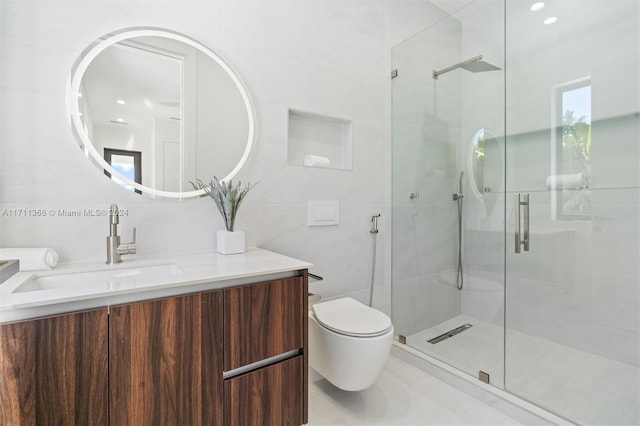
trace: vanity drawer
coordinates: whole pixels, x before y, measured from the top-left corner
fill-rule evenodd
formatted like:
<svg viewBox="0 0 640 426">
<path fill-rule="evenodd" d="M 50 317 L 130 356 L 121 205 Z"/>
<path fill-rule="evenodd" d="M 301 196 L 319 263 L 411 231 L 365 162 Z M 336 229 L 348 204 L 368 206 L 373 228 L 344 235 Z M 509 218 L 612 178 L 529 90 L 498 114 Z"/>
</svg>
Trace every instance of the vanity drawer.
<svg viewBox="0 0 640 426">
<path fill-rule="evenodd" d="M 304 347 L 306 308 L 306 288 L 304 278 L 300 276 L 250 285 L 224 289 L 224 323 L 225 327 L 224 362 L 224 370 L 228 371 Z"/>
<path fill-rule="evenodd" d="M 298 425 L 306 423 L 304 411 L 306 404 L 306 394 L 304 390 L 304 379 L 306 375 L 304 369 L 304 357 L 300 355 L 229 379 L 224 381 L 224 425 Z"/>
</svg>

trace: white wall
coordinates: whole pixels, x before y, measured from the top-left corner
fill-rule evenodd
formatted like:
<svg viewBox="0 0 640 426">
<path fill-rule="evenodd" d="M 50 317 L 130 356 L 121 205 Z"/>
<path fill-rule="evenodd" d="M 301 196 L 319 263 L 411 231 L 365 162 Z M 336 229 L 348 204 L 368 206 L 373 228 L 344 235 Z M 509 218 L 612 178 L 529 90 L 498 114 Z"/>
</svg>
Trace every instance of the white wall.
<svg viewBox="0 0 640 426">
<path fill-rule="evenodd" d="M 245 82 L 256 106 L 257 136 L 255 150 L 239 178 L 259 183 L 249 194 L 238 217 L 237 228 L 246 232 L 248 246 L 259 246 L 313 262 L 313 272 L 326 277 L 321 283 L 312 283 L 310 287 L 328 297 L 351 293 L 366 301 L 371 261 L 370 214 L 380 213 L 387 218 L 388 147 L 389 57 L 385 48 L 398 42 L 407 28 L 422 26 L 421 20 L 412 16 L 422 2 L 373 0 L 285 1 L 243 0 L 165 1 L 160 8 L 146 1 L 41 1 L 0 0 L 0 30 L 2 87 L 0 185 L 2 209 L 28 208 L 55 209 L 107 208 L 113 201 L 130 213 L 121 219 L 120 231 L 126 241 L 135 225 L 138 230 L 138 256 L 214 249 L 215 231 L 224 227 L 211 199 L 176 202 L 151 199 L 130 193 L 112 183 L 85 158 L 71 134 L 65 112 L 65 84 L 72 65 L 84 48 L 102 35 L 118 29 L 137 26 L 162 27 L 191 36 L 223 56 Z M 287 110 L 292 107 L 353 120 L 353 172 L 310 169 L 286 165 Z M 55 248 L 64 260 L 104 260 L 107 218 L 83 217 L 1 217 L 0 246 L 46 246 Z M 310 229 L 306 225 L 307 200 L 339 199 L 341 206 L 340 226 Z M 389 228 L 383 220 L 378 244 L 376 304 L 387 308 L 388 289 L 383 288 L 389 262 L 387 243 Z"/>
</svg>

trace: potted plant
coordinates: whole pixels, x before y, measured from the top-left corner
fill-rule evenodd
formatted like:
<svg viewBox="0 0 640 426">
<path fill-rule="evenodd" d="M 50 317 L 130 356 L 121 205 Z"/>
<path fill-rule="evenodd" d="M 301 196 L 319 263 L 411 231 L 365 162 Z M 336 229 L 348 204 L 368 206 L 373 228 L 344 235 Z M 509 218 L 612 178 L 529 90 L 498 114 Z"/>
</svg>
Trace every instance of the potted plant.
<svg viewBox="0 0 640 426">
<path fill-rule="evenodd" d="M 221 254 L 236 254 L 245 252 L 245 237 L 243 231 L 234 231 L 234 225 L 239 206 L 247 194 L 256 184 L 252 184 L 248 183 L 244 184 L 239 180 L 235 185 L 231 179 L 227 182 L 221 181 L 215 176 L 209 184 L 206 184 L 198 178 L 195 183 L 191 182 L 192 186 L 197 190 L 204 190 L 202 197 L 210 196 L 216 204 L 225 224 L 226 230 L 219 230 L 217 233 L 217 252 Z"/>
</svg>

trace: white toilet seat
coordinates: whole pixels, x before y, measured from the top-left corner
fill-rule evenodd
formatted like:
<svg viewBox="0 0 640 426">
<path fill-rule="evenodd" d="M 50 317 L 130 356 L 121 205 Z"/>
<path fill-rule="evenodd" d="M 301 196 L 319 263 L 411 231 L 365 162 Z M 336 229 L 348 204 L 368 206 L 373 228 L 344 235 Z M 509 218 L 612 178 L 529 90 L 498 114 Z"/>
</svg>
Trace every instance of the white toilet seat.
<svg viewBox="0 0 640 426">
<path fill-rule="evenodd" d="M 336 333 L 348 336 L 366 338 L 380 336 L 388 333 L 392 326 L 390 318 L 383 313 L 375 309 L 371 308 L 352 298 L 348 297 L 344 297 L 339 299 L 314 304 L 312 308 L 314 316 L 320 324 L 322 326 Z"/>
</svg>

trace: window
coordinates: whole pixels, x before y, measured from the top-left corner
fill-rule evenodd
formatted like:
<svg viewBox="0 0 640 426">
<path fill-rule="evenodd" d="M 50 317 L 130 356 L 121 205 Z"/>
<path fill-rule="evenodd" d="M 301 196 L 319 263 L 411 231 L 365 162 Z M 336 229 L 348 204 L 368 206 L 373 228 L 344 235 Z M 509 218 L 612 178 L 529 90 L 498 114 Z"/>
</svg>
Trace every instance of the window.
<svg viewBox="0 0 640 426">
<path fill-rule="evenodd" d="M 106 162 L 118 173 L 131 181 L 141 184 L 141 152 L 107 148 L 104 148 L 104 157 Z M 111 178 L 115 182 L 119 184 L 130 191 L 134 192 L 133 186 L 121 181 L 106 170 L 105 169 L 105 174 Z M 136 193 L 141 193 L 141 190 L 135 190 Z"/>
<path fill-rule="evenodd" d="M 554 144 L 551 167 L 552 171 L 546 185 L 551 189 L 553 210 L 552 214 L 559 220 L 590 220 L 591 214 L 591 195 L 590 191 L 591 175 L 591 144 L 592 140 L 591 109 L 591 80 L 587 78 L 560 85 L 556 90 L 556 120 Z"/>
</svg>

